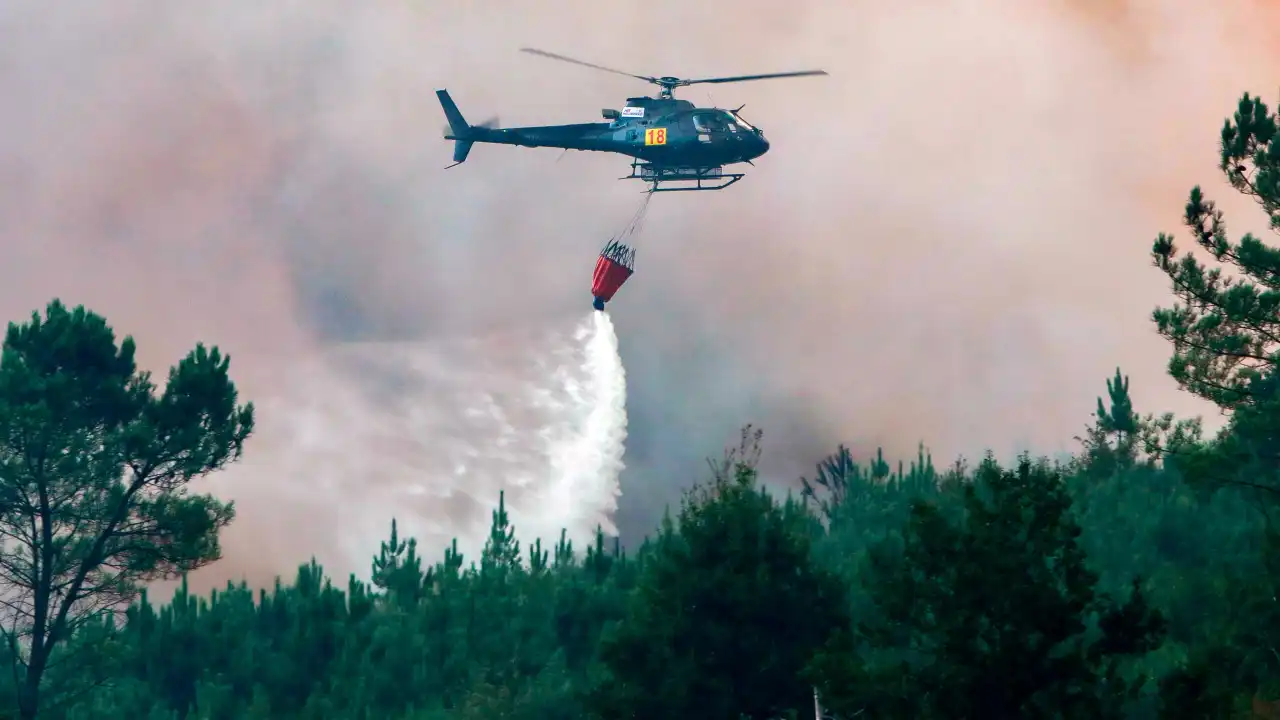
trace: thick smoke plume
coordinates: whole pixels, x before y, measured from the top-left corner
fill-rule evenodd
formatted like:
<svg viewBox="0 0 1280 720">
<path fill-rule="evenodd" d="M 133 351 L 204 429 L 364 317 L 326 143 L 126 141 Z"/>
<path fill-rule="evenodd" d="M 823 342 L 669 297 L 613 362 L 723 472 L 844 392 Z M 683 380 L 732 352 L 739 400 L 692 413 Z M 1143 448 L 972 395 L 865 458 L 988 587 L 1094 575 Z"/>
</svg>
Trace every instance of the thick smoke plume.
<svg viewBox="0 0 1280 720">
<path fill-rule="evenodd" d="M 91 306 L 138 339 L 145 363 L 160 370 L 201 339 L 228 349 L 245 396 L 263 403 L 262 429 L 231 492 L 243 515 L 227 535 L 228 557 L 205 574 L 208 583 L 249 572 L 283 571 L 388 519 L 367 498 L 386 478 L 352 469 L 381 467 L 367 429 L 343 426 L 324 453 L 351 459 L 307 467 L 284 439 L 307 417 L 281 378 L 310 373 L 354 342 L 441 343 L 547 327 L 586 308 L 588 274 L 598 248 L 636 209 L 639 189 L 613 180 L 626 168 L 621 157 L 479 146 L 454 170 L 433 89 L 447 88 L 473 122 L 499 114 L 503 126 L 588 120 L 649 88 L 635 81 L 516 53 L 530 45 L 643 74 L 698 76 L 823 67 L 831 77 L 684 88 L 684 98 L 736 108 L 766 131 L 774 149 L 726 192 L 657 197 L 638 245 L 639 272 L 612 306 L 628 373 L 630 434 L 617 523 L 624 536 L 648 531 L 665 505 L 748 420 L 765 428 L 767 470 L 784 480 L 803 472 L 839 441 L 903 456 L 924 440 L 941 459 L 963 452 L 1068 449 L 1115 365 L 1131 374 L 1138 410 L 1199 411 L 1162 374 L 1168 348 L 1153 334 L 1147 315 L 1169 293 L 1146 255 L 1155 232 L 1175 229 L 1187 188 L 1198 182 L 1224 203 L 1237 232 L 1261 228 L 1261 216 L 1217 181 L 1215 135 L 1245 89 L 1277 100 L 1280 22 L 1274 2 L 1163 0 L 798 2 L 652 3 L 269 0 L 200 3 L 165 0 L 9 0 L 0 6 L 0 313 L 19 319 L 54 296 Z M 312 390 L 337 419 L 403 370 L 388 359 Z M 469 528 L 488 514 L 443 501 L 419 511 L 441 528 Z M 406 466 L 440 467 L 445 451 L 423 436 Z M 515 347 L 459 361 L 517 367 L 530 351 Z M 450 412 L 426 396 L 420 412 Z"/>
</svg>

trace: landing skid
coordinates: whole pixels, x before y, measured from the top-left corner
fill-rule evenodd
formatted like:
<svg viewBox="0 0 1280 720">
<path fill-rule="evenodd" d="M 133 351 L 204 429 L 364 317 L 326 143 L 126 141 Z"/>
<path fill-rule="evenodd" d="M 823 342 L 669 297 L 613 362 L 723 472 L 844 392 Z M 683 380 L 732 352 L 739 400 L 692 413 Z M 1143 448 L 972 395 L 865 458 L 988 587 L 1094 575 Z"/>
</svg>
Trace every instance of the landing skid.
<svg viewBox="0 0 1280 720">
<path fill-rule="evenodd" d="M 647 192 L 707 191 L 724 189 L 745 177 L 745 173 L 726 173 L 722 166 L 697 168 L 681 167 L 656 167 L 651 163 L 635 161 L 631 165 L 631 174 L 618 179 L 638 179 L 650 184 L 651 188 Z M 661 183 L 694 183 L 691 185 L 662 188 Z M 718 182 L 719 184 L 707 184 L 710 182 Z"/>
</svg>

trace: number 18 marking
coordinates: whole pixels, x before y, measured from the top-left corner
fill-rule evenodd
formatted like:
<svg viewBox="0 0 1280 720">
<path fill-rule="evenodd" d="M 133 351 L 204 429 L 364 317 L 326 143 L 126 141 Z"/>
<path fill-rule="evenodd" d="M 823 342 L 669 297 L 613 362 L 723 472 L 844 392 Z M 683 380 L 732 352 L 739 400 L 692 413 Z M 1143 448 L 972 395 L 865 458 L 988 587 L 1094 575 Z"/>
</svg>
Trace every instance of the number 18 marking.
<svg viewBox="0 0 1280 720">
<path fill-rule="evenodd" d="M 667 133 L 666 128 L 651 128 L 645 130 L 645 146 L 660 145 L 666 145 Z"/>
</svg>

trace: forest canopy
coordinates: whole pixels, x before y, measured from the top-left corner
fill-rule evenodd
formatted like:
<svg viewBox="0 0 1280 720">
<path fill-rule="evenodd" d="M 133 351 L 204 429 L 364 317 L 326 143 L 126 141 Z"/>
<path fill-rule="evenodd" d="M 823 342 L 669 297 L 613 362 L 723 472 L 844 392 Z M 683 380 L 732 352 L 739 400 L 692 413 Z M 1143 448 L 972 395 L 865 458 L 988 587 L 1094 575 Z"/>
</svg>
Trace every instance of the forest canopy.
<svg viewBox="0 0 1280 720">
<path fill-rule="evenodd" d="M 178 577 L 220 559 L 219 532 L 234 521 L 235 506 L 192 491 L 191 482 L 238 460 L 254 427 L 254 405 L 241 402 L 224 352 L 199 344 L 158 383 L 136 366 L 133 338 L 119 338 L 101 315 L 57 301 L 7 330 L 0 359 L 0 648 L 11 669 L 0 682 L 0 707 L 21 718 L 488 720 L 747 718 L 853 718 L 1179 718 L 1280 717 L 1280 540 L 1272 520 L 1280 495 L 1280 248 L 1250 234 L 1233 239 L 1215 202 L 1196 186 L 1184 206 L 1189 242 L 1161 232 L 1151 246 L 1152 266 L 1167 276 L 1172 298 L 1152 313 L 1150 328 L 1170 343 L 1169 376 L 1227 414 L 1223 430 L 1206 435 L 1198 420 L 1134 408 L 1124 370 L 1099 380 L 1097 407 L 1072 458 L 935 462 L 925 451 L 896 467 L 879 454 L 862 460 L 840 445 L 787 495 L 771 492 L 758 470 L 764 435 L 750 426 L 705 476 L 690 475 L 688 490 L 649 536 L 629 550 L 601 532 L 586 546 L 523 540 L 497 496 L 489 536 L 478 557 L 464 557 L 456 546 L 422 549 L 387 517 L 388 536 L 371 558 L 369 581 L 330 578 L 315 559 L 269 589 L 233 585 L 201 597 L 182 587 L 168 603 L 152 603 L 145 588 L 153 580 Z M 1280 147 L 1276 113 L 1247 93 L 1220 131 L 1221 170 L 1232 190 L 1254 199 L 1280 234 Z"/>
</svg>

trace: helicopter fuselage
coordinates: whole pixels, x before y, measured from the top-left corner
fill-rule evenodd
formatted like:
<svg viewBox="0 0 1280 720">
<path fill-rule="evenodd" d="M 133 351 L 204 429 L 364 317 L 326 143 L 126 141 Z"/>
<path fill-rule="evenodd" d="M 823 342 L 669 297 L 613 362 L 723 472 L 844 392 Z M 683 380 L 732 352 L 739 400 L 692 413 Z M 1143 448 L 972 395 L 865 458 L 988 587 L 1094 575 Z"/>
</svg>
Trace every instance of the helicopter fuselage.
<svg viewBox="0 0 1280 720">
<path fill-rule="evenodd" d="M 612 122 L 523 127 L 500 129 L 466 125 L 445 90 L 438 92 L 451 128 L 446 138 L 470 145 L 475 142 L 508 145 L 617 153 L 641 160 L 660 168 L 709 168 L 754 160 L 769 151 L 769 144 L 760 130 L 748 124 L 732 111 L 716 108 L 699 108 L 685 100 L 653 98 L 630 98 L 622 112 L 605 110 L 606 117 L 614 117 Z"/>
</svg>

